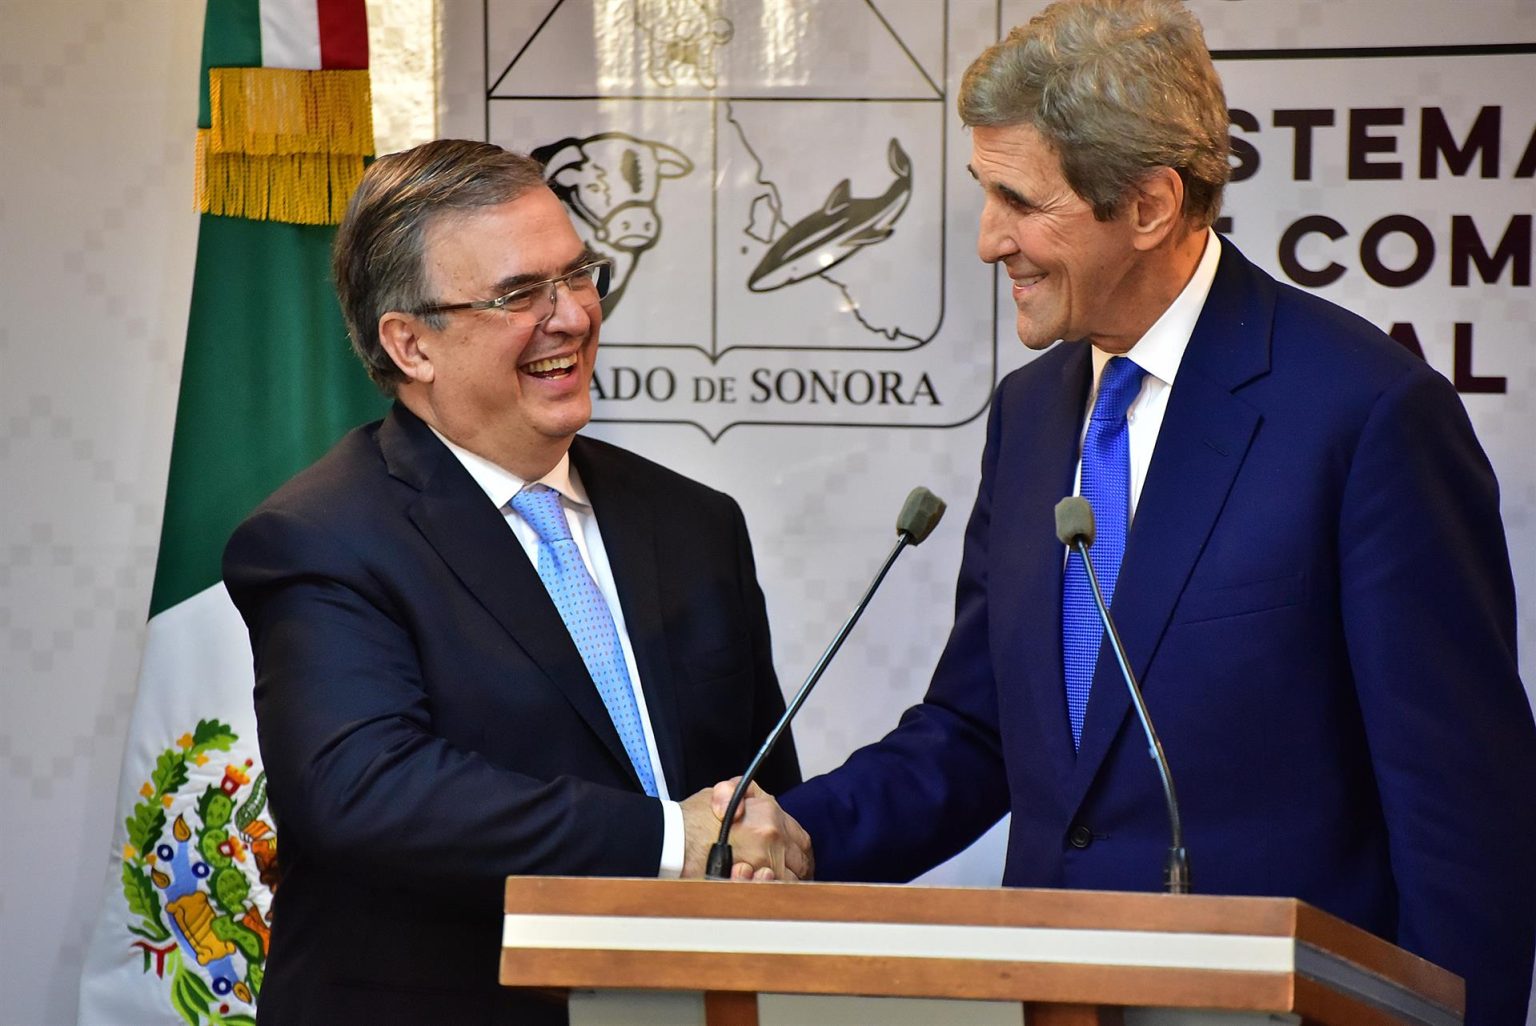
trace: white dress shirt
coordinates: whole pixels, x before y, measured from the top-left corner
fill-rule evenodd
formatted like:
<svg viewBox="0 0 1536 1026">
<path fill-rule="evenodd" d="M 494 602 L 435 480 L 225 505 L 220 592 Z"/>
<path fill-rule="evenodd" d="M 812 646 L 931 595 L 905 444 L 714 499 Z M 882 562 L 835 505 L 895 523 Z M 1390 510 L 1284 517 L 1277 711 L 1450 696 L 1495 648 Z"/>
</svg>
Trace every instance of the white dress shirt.
<svg viewBox="0 0 1536 1026">
<path fill-rule="evenodd" d="M 567 453 L 540 481 L 530 482 L 455 444 L 433 429 L 438 438 L 447 446 L 497 507 L 535 568 L 538 562 L 539 537 L 534 529 L 511 507 L 511 499 L 529 484 L 543 484 L 559 493 L 571 534 L 592 577 L 611 610 L 632 685 L 652 771 L 664 815 L 664 833 L 659 876 L 665 878 L 679 877 L 683 863 L 684 831 L 680 805 L 671 800 L 659 759 L 643 686 L 625 624 L 623 611 L 593 508 Z"/>
<path fill-rule="evenodd" d="M 1130 518 L 1134 517 L 1178 369 L 1215 277 L 1221 247 L 1215 232 L 1208 229 L 1203 254 L 1191 279 L 1169 307 L 1125 355 L 1146 372 L 1139 391 L 1127 410 L 1130 471 Z M 1086 409 L 1091 414 L 1104 368 L 1113 355 L 1094 347 L 1092 351 L 1093 382 Z M 1079 459 L 1073 487 L 1074 494 L 1081 495 L 1081 451 L 1089 420 L 1085 414 L 1082 434 L 1079 439 Z"/>
</svg>

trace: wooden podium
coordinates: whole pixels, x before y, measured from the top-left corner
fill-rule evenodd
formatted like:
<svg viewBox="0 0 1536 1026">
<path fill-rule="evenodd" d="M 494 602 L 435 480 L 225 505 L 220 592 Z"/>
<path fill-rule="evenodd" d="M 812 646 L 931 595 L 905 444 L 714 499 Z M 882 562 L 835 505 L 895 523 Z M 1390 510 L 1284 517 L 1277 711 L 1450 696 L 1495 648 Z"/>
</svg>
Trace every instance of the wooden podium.
<svg viewBox="0 0 1536 1026">
<path fill-rule="evenodd" d="M 501 983 L 518 987 L 703 992 L 699 1022 L 714 1026 L 758 1026 L 760 993 L 951 999 L 1004 1002 L 1030 1026 L 1133 1026 L 1140 1022 L 1298 1023 L 1319 1026 L 1454 1026 L 1462 1021 L 1464 1001 L 1461 978 L 1297 900 L 1082 891 L 539 877 L 510 877 L 506 887 Z"/>
</svg>

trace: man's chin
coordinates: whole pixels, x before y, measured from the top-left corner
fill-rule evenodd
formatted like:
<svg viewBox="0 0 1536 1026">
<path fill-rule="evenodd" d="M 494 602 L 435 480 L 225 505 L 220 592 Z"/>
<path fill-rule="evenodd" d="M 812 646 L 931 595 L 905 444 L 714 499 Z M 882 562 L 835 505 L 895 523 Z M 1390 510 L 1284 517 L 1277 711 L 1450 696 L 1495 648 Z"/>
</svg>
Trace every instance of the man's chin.
<svg viewBox="0 0 1536 1026">
<path fill-rule="evenodd" d="M 540 426 L 541 433 L 550 438 L 569 438 L 579 432 L 590 422 L 593 411 L 589 395 L 582 395 L 562 404 L 559 409 L 549 410 Z"/>
<path fill-rule="evenodd" d="M 1060 333 L 1042 325 L 1039 321 L 1033 319 L 1027 320 L 1020 315 L 1016 321 L 1016 334 L 1022 344 L 1031 351 L 1040 351 L 1048 348 L 1062 337 Z"/>
<path fill-rule="evenodd" d="M 1059 340 L 1059 336 L 1042 335 L 1032 331 L 1027 334 L 1021 330 L 1018 336 L 1022 344 L 1031 351 L 1041 351 L 1049 348 Z"/>
</svg>

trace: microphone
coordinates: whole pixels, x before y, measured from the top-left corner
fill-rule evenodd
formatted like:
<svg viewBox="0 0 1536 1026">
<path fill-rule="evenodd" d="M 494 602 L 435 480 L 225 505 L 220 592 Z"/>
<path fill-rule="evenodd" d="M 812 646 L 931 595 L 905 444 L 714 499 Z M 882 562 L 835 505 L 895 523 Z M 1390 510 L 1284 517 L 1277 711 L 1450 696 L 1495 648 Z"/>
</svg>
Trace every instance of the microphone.
<svg viewBox="0 0 1536 1026">
<path fill-rule="evenodd" d="M 734 861 L 728 837 L 739 804 L 760 766 L 788 726 L 860 617 L 904 547 L 920 545 L 934 530 L 946 510 L 946 503 L 926 488 L 919 485 L 910 492 L 896 520 L 897 542 L 849 618 L 844 623 L 754 757 L 735 788 L 723 818 L 717 841 L 712 847 L 707 862 L 706 877 L 728 880 Z"/>
<path fill-rule="evenodd" d="M 1095 530 L 1092 507 L 1086 499 L 1073 496 L 1062 499 L 1055 507 L 1056 535 L 1062 543 L 1079 554 L 1085 566 L 1095 603 L 1148 742 L 1149 754 L 1158 768 L 1167 805 L 1171 831 L 1171 844 L 1165 865 L 1165 891 L 1175 894 L 1190 894 L 1190 871 L 1187 851 L 1184 844 L 1180 813 L 1170 769 L 1161 743 L 1154 729 L 1139 686 L 1131 667 L 1122 642 L 1105 601 L 1088 551 L 1094 540 Z"/>
</svg>

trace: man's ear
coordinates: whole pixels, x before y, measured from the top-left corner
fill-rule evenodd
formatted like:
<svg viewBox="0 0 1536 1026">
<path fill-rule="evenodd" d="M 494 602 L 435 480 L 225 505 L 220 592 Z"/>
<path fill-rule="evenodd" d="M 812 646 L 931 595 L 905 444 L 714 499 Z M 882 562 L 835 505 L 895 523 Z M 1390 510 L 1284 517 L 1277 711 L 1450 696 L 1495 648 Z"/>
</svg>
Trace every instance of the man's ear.
<svg viewBox="0 0 1536 1026">
<path fill-rule="evenodd" d="M 433 381 L 434 371 L 429 352 L 433 344 L 422 336 L 424 326 L 418 316 L 390 310 L 381 316 L 378 326 L 378 334 L 382 347 L 409 381 L 427 383 Z"/>
<path fill-rule="evenodd" d="M 1130 224 L 1133 234 L 1133 244 L 1140 250 L 1154 249 L 1168 239 L 1183 222 L 1184 184 L 1177 172 L 1170 167 L 1159 167 L 1146 174 L 1132 189 L 1129 206 Z"/>
</svg>

